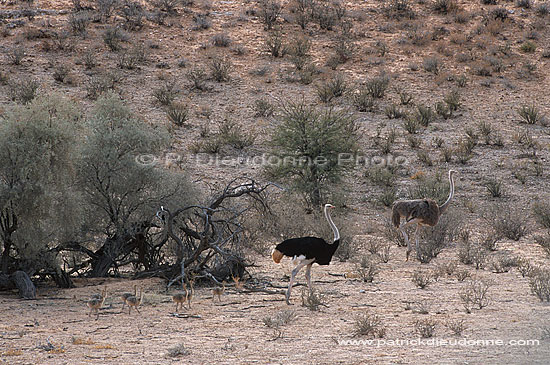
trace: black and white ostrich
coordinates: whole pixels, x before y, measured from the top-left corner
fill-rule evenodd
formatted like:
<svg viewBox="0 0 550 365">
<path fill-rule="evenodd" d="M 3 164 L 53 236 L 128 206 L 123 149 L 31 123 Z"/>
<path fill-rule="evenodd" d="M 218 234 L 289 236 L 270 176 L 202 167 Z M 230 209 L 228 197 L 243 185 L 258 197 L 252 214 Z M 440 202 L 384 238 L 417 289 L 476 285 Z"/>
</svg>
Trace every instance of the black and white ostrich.
<svg viewBox="0 0 550 365">
<path fill-rule="evenodd" d="M 324 239 L 315 237 L 305 237 L 288 239 L 277 245 L 272 253 L 272 258 L 275 263 L 279 263 L 284 256 L 293 257 L 292 262 L 297 264 L 292 273 L 287 292 L 285 297 L 288 305 L 290 303 L 291 290 L 296 276 L 301 269 L 306 265 L 306 271 L 305 275 L 307 280 L 308 288 L 311 292 L 311 268 L 314 262 L 320 265 L 329 265 L 334 254 L 340 243 L 340 237 L 339 232 L 332 220 L 329 213 L 328 208 L 335 208 L 330 204 L 324 205 L 324 213 L 326 218 L 334 233 L 334 239 L 332 244 L 327 243 Z"/>
</svg>

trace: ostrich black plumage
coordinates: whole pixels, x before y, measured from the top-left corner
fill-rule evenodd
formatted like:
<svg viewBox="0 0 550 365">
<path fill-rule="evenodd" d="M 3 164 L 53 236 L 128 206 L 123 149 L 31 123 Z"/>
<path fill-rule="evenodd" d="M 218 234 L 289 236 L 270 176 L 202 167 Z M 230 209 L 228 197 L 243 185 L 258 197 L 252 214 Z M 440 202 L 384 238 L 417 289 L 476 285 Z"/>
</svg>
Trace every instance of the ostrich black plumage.
<svg viewBox="0 0 550 365">
<path fill-rule="evenodd" d="M 309 291 L 311 291 L 311 268 L 314 262 L 320 265 L 329 265 L 334 254 L 340 243 L 340 237 L 339 232 L 332 220 L 329 213 L 328 208 L 335 208 L 330 204 L 326 204 L 324 208 L 324 213 L 326 218 L 334 233 L 334 239 L 332 244 L 327 243 L 324 239 L 315 237 L 305 237 L 288 239 L 277 245 L 272 253 L 272 258 L 275 263 L 279 263 L 284 256 L 292 257 L 294 262 L 299 262 L 292 272 L 287 292 L 285 297 L 288 305 L 290 302 L 291 290 L 296 276 L 301 269 L 306 265 L 306 277 Z"/>
</svg>

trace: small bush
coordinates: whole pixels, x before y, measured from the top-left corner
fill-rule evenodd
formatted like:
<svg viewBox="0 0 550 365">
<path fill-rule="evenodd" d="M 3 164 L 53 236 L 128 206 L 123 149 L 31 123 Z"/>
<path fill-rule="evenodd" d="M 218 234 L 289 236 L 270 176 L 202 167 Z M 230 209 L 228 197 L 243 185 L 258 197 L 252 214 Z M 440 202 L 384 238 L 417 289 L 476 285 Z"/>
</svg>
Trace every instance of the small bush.
<svg viewBox="0 0 550 365">
<path fill-rule="evenodd" d="M 491 143 L 491 136 L 493 132 L 493 128 L 491 124 L 484 120 L 480 121 L 477 125 L 478 130 L 481 136 L 483 136 L 485 144 L 488 145 Z"/>
<path fill-rule="evenodd" d="M 356 269 L 361 279 L 365 282 L 371 283 L 379 272 L 378 263 L 370 257 L 366 256 L 363 256 Z"/>
<path fill-rule="evenodd" d="M 428 151 L 424 150 L 420 150 L 417 152 L 417 156 L 420 162 L 426 166 L 433 166 L 433 162 L 430 156 Z"/>
<path fill-rule="evenodd" d="M 180 103 L 171 102 L 168 107 L 167 111 L 167 115 L 172 122 L 176 125 L 180 127 L 187 121 L 189 114 L 189 108 L 186 104 Z"/>
<path fill-rule="evenodd" d="M 239 125 L 234 122 L 230 120 L 224 120 L 221 124 L 219 129 L 219 133 L 217 136 L 218 139 L 225 144 L 231 146 L 237 150 L 241 150 L 252 145 L 256 137 L 253 131 L 248 133 L 243 130 Z"/>
<path fill-rule="evenodd" d="M 525 53 L 533 53 L 535 52 L 537 47 L 535 43 L 531 41 L 526 41 L 520 46 L 520 50 Z"/>
<path fill-rule="evenodd" d="M 209 19 L 207 14 L 198 14 L 193 17 L 194 24 L 193 30 L 205 30 L 211 28 L 212 24 L 211 20 Z"/>
<path fill-rule="evenodd" d="M 154 90 L 153 95 L 158 103 L 165 106 L 172 104 L 179 92 L 179 90 L 176 85 L 176 81 L 166 81 L 161 87 Z"/>
<path fill-rule="evenodd" d="M 484 185 L 487 189 L 487 190 L 493 198 L 503 197 L 503 191 L 502 184 L 501 182 L 494 179 L 489 179 Z"/>
<path fill-rule="evenodd" d="M 428 177 L 423 176 L 415 180 L 415 184 L 409 191 L 409 195 L 411 199 L 418 199 L 429 198 L 433 199 L 442 204 L 448 196 L 449 192 L 449 184 L 448 180 L 444 180 L 440 174 L 434 176 Z M 446 223 L 446 217 L 441 219 L 445 219 Z"/>
<path fill-rule="evenodd" d="M 365 88 L 370 95 L 374 98 L 380 98 L 384 97 L 387 88 L 390 80 L 388 76 L 382 75 L 369 80 L 365 83 Z"/>
<path fill-rule="evenodd" d="M 16 81 L 9 84 L 9 92 L 11 100 L 15 101 L 21 104 L 27 104 L 31 102 L 36 96 L 37 91 L 40 85 L 38 81 L 34 79 L 30 78 L 21 78 L 20 80 Z"/>
<path fill-rule="evenodd" d="M 407 114 L 400 108 L 396 104 L 392 103 L 385 108 L 385 113 L 389 120 L 390 119 L 398 119 L 403 117 Z"/>
<path fill-rule="evenodd" d="M 433 277 L 433 273 L 428 271 L 420 270 L 415 270 L 412 277 L 412 281 L 418 288 L 423 289 L 427 287 L 431 282 Z"/>
<path fill-rule="evenodd" d="M 516 266 L 522 277 L 530 277 L 534 269 L 534 267 L 529 260 L 522 258 L 518 258 L 516 261 L 517 266 Z"/>
<path fill-rule="evenodd" d="M 100 16 L 102 22 L 104 22 L 109 18 L 113 15 L 112 14 L 118 5 L 119 1 L 117 0 L 97 0 L 95 1 L 96 5 L 96 8 Z"/>
<path fill-rule="evenodd" d="M 516 2 L 516 6 L 520 8 L 529 9 L 533 6 L 532 5 L 531 0 L 517 0 Z"/>
<path fill-rule="evenodd" d="M 120 14 L 124 19 L 124 27 L 128 30 L 140 30 L 143 26 L 143 20 L 145 13 L 142 5 L 136 2 L 129 0 L 125 0 L 120 10 Z"/>
<path fill-rule="evenodd" d="M 395 229 L 391 221 L 391 219 L 386 219 L 384 222 L 384 235 L 389 241 L 393 242 L 399 246 L 401 247 L 405 247 L 406 245 L 403 236 L 399 230 Z"/>
<path fill-rule="evenodd" d="M 498 8 L 493 9 L 490 14 L 494 20 L 499 20 L 503 22 L 508 18 L 508 11 L 506 8 L 502 7 L 498 7 Z"/>
<path fill-rule="evenodd" d="M 489 301 L 488 291 L 491 286 L 489 282 L 481 280 L 473 280 L 468 283 L 467 287 L 462 290 L 459 295 L 463 303 L 465 309 L 467 313 L 471 313 L 472 309 L 476 308 L 481 309 L 485 307 L 489 304 L 490 300 Z"/>
<path fill-rule="evenodd" d="M 452 117 L 452 111 L 448 106 L 448 105 L 443 102 L 437 102 L 435 105 L 436 114 L 442 117 L 446 120 Z"/>
<path fill-rule="evenodd" d="M 265 41 L 266 48 L 270 55 L 276 58 L 284 55 L 285 51 L 283 45 L 283 37 L 282 33 L 278 31 L 274 31 L 269 34 Z"/>
<path fill-rule="evenodd" d="M 286 52 L 290 55 L 291 61 L 294 65 L 298 71 L 302 70 L 306 65 L 309 62 L 310 56 L 311 43 L 309 39 L 305 37 L 298 37 L 293 40 L 289 45 Z"/>
<path fill-rule="evenodd" d="M 542 301 L 550 302 L 550 270 L 546 269 L 535 269 L 531 274 L 530 279 L 530 283 L 531 291 Z"/>
<path fill-rule="evenodd" d="M 335 56 L 339 64 L 345 63 L 353 57 L 354 52 L 355 48 L 355 44 L 347 37 L 344 36 L 339 38 L 336 42 L 335 47 Z"/>
<path fill-rule="evenodd" d="M 481 243 L 481 247 L 482 246 L 489 251 L 496 251 L 497 249 L 497 243 L 501 237 L 495 233 L 491 232 L 485 236 Z"/>
<path fill-rule="evenodd" d="M 411 105 L 413 102 L 413 98 L 411 94 L 405 91 L 399 91 L 398 94 L 399 94 L 400 102 L 401 105 Z"/>
<path fill-rule="evenodd" d="M 434 114 L 431 108 L 423 105 L 417 105 L 417 108 L 414 117 L 418 122 L 421 126 L 427 127 L 434 119 Z"/>
<path fill-rule="evenodd" d="M 448 319 L 444 324 L 445 327 L 449 329 L 452 333 L 453 335 L 457 336 L 461 336 L 463 332 L 466 328 L 465 321 L 461 319 L 455 320 Z"/>
<path fill-rule="evenodd" d="M 179 344 L 174 346 L 168 349 L 168 351 L 167 356 L 172 357 L 177 357 L 186 356 L 190 354 L 190 351 L 186 349 L 185 345 L 182 343 Z"/>
<path fill-rule="evenodd" d="M 263 320 L 264 325 L 269 328 L 278 329 L 283 326 L 292 322 L 296 317 L 296 312 L 292 310 L 282 310 L 272 317 L 265 317 Z"/>
<path fill-rule="evenodd" d="M 469 265 L 473 263 L 474 251 L 474 244 L 470 241 L 469 237 L 463 237 L 463 238 L 459 246 L 458 257 L 460 261 L 464 264 Z"/>
<path fill-rule="evenodd" d="M 433 6 L 433 7 L 435 11 L 443 14 L 447 14 L 456 12 L 458 10 L 458 6 L 455 0 L 435 0 Z"/>
<path fill-rule="evenodd" d="M 225 33 L 221 33 L 214 35 L 212 38 L 212 44 L 217 47 L 228 47 L 231 43 L 232 42 L 230 37 Z"/>
<path fill-rule="evenodd" d="M 88 70 L 92 69 L 96 67 L 98 63 L 97 64 L 96 52 L 92 50 L 91 50 L 84 52 L 83 58 L 82 60 L 85 66 Z"/>
<path fill-rule="evenodd" d="M 473 148 L 475 147 L 475 143 L 472 139 L 466 138 L 462 138 L 458 141 L 458 145 L 455 150 L 455 155 L 458 161 L 462 164 L 466 164 L 469 160 L 473 158 L 474 154 L 473 153 Z"/>
<path fill-rule="evenodd" d="M 169 14 L 175 14 L 176 12 L 176 7 L 183 1 L 179 0 L 151 0 L 152 5 L 163 12 L 165 12 Z"/>
<path fill-rule="evenodd" d="M 365 176 L 373 183 L 380 186 L 391 187 L 393 186 L 396 177 L 394 171 L 387 168 L 377 167 L 371 167 L 365 171 Z"/>
<path fill-rule="evenodd" d="M 87 97 L 93 100 L 97 99 L 100 95 L 109 90 L 114 90 L 116 84 L 119 80 L 117 75 L 112 73 L 108 73 L 101 75 L 93 76 L 86 85 Z"/>
<path fill-rule="evenodd" d="M 546 253 L 546 254 L 550 256 L 550 232 L 545 236 L 540 235 L 535 237 L 535 239 L 536 243 L 540 245 L 544 250 Z"/>
<path fill-rule="evenodd" d="M 61 83 L 69 83 L 70 79 L 69 77 L 69 73 L 70 69 L 68 65 L 63 63 L 58 65 L 54 68 L 53 75 L 52 75 L 54 79 L 55 80 Z"/>
<path fill-rule="evenodd" d="M 377 255 L 383 263 L 388 263 L 390 259 L 391 244 L 383 244 L 379 249 Z"/>
<path fill-rule="evenodd" d="M 358 111 L 363 112 L 370 112 L 374 111 L 375 105 L 374 99 L 371 94 L 367 89 L 361 89 L 353 95 L 353 104 L 357 109 Z"/>
<path fill-rule="evenodd" d="M 495 259 L 491 262 L 491 268 L 492 272 L 497 273 L 502 273 L 509 272 L 511 268 L 516 267 L 518 263 L 517 262 L 516 258 L 515 258 L 508 256 L 502 256 Z"/>
<path fill-rule="evenodd" d="M 313 289 L 310 291 L 304 288 L 302 291 L 302 305 L 312 311 L 318 311 L 321 306 L 326 306 L 325 301 L 324 295 L 320 294 Z"/>
<path fill-rule="evenodd" d="M 109 27 L 104 31 L 103 36 L 103 40 L 104 42 L 110 50 L 115 52 L 122 49 L 121 43 L 128 41 L 128 36 L 120 28 L 116 27 Z"/>
<path fill-rule="evenodd" d="M 428 72 L 438 75 L 440 71 L 442 66 L 442 62 L 439 58 L 435 57 L 429 57 L 423 60 L 423 68 Z"/>
<path fill-rule="evenodd" d="M 462 255 L 468 254 L 471 265 L 472 263 L 477 271 L 484 268 L 487 260 L 487 250 L 481 245 L 476 243 L 471 245 L 467 253 L 462 253 Z M 463 263 L 466 263 L 467 259 L 465 258 L 468 256 L 461 256 L 466 259 L 464 259 Z"/>
<path fill-rule="evenodd" d="M 347 84 L 343 75 L 339 74 L 327 82 L 323 83 L 317 87 L 317 93 L 319 97 L 322 102 L 327 103 L 331 101 L 335 98 L 342 96 L 346 92 L 348 88 Z"/>
<path fill-rule="evenodd" d="M 198 89 L 196 90 L 204 91 L 208 89 L 208 87 L 206 83 L 207 77 L 205 70 L 201 68 L 196 68 L 189 70 L 186 74 L 187 79 L 191 82 L 193 90 L 194 89 Z"/>
<path fill-rule="evenodd" d="M 275 107 L 266 99 L 262 98 L 256 100 L 253 107 L 255 113 L 254 116 L 257 117 L 269 117 L 273 115 Z"/>
<path fill-rule="evenodd" d="M 418 132 L 419 124 L 418 119 L 414 116 L 410 116 L 404 119 L 403 128 L 410 134 L 415 134 Z"/>
<path fill-rule="evenodd" d="M 218 82 L 224 82 L 229 81 L 230 77 L 230 72 L 232 65 L 229 58 L 216 56 L 211 59 L 209 66 L 211 73 L 213 79 Z"/>
<path fill-rule="evenodd" d="M 437 323 L 435 320 L 429 319 L 422 319 L 424 320 L 419 320 L 415 322 L 415 332 L 419 334 L 422 338 L 432 338 L 435 333 L 435 331 Z"/>
<path fill-rule="evenodd" d="M 385 336 L 385 329 L 382 325 L 382 321 L 378 316 L 368 313 L 360 317 L 357 317 L 355 321 L 354 331 L 353 333 L 355 337 L 360 336 L 371 336 L 381 338 Z"/>
<path fill-rule="evenodd" d="M 509 206 L 503 205 L 499 205 L 492 208 L 487 214 L 487 218 L 490 222 L 496 235 L 500 237 L 505 237 L 517 241 L 522 237 L 528 233 L 528 225 L 527 218 L 524 213 L 519 210 Z"/>
<path fill-rule="evenodd" d="M 550 15 L 550 4 L 546 2 L 544 2 L 537 5 L 536 10 L 537 15 L 543 17 L 548 15 L 549 13 Z"/>
<path fill-rule="evenodd" d="M 282 7 L 279 1 L 275 0 L 262 0 L 260 3 L 260 8 L 259 12 L 260 18 L 265 25 L 268 30 L 272 29 L 277 19 L 281 12 Z"/>
<path fill-rule="evenodd" d="M 541 201 L 537 202 L 533 205 L 533 211 L 536 221 L 544 227 L 548 229 L 550 229 L 550 203 L 540 202 Z"/>
<path fill-rule="evenodd" d="M 455 271 L 455 276 L 459 282 L 462 282 L 468 278 L 472 277 L 471 276 L 470 272 L 466 269 L 459 269 Z"/>
<path fill-rule="evenodd" d="M 9 61 L 12 65 L 19 65 L 21 64 L 26 52 L 24 48 L 20 46 L 16 46 L 7 52 L 7 57 Z"/>
<path fill-rule="evenodd" d="M 413 19 L 417 16 L 412 8 L 409 0 L 391 0 L 387 6 L 384 9 L 386 16 L 391 19 L 399 19 L 403 18 L 408 19 Z"/>
<path fill-rule="evenodd" d="M 533 104 L 531 105 L 522 105 L 519 109 L 518 107 L 517 112 L 522 119 L 523 122 L 527 124 L 535 124 L 538 122 L 542 121 L 543 117 L 541 113 L 537 107 Z"/>
<path fill-rule="evenodd" d="M 386 207 L 390 207 L 397 198 L 397 192 L 395 188 L 385 188 L 383 192 L 378 196 L 377 201 L 381 204 Z"/>
<path fill-rule="evenodd" d="M 89 24 L 91 20 L 91 17 L 89 13 L 85 11 L 82 11 L 77 13 L 71 13 L 68 18 L 68 21 L 73 33 L 82 35 L 86 33 L 86 29 Z"/>
<path fill-rule="evenodd" d="M 444 101 L 448 108 L 451 112 L 457 111 L 461 105 L 460 98 L 460 94 L 455 90 L 448 94 L 444 97 Z"/>
</svg>

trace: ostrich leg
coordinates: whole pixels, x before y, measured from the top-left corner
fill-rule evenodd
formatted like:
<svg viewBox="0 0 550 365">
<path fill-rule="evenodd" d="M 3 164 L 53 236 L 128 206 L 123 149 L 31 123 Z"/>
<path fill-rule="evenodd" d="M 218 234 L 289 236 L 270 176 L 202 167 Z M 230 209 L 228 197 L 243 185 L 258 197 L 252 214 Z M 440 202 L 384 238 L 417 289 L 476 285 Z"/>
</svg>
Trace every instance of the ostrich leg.
<svg viewBox="0 0 550 365">
<path fill-rule="evenodd" d="M 420 224 L 417 224 L 417 226 L 415 232 L 416 250 L 417 259 L 420 260 L 419 242 L 419 238 Z"/>
<path fill-rule="evenodd" d="M 419 219 L 415 218 L 401 225 L 400 228 L 401 232 L 402 232 L 405 239 L 406 245 L 407 243 L 406 261 L 408 261 L 411 250 L 412 252 L 412 247 L 410 243 L 409 239 L 405 230 L 408 226 L 413 224 L 417 224 L 421 221 Z"/>
<path fill-rule="evenodd" d="M 289 299 L 291 294 L 291 290 L 295 280 L 295 278 L 298 273 L 303 267 L 312 263 L 313 259 L 309 260 L 305 260 L 300 262 L 295 268 L 292 272 L 291 277 L 288 288 L 285 298 L 288 305 L 290 305 L 290 303 Z"/>
<path fill-rule="evenodd" d="M 311 263 L 307 265 L 305 274 L 309 291 L 311 294 L 312 289 L 311 282 L 311 271 L 312 263 Z"/>
</svg>

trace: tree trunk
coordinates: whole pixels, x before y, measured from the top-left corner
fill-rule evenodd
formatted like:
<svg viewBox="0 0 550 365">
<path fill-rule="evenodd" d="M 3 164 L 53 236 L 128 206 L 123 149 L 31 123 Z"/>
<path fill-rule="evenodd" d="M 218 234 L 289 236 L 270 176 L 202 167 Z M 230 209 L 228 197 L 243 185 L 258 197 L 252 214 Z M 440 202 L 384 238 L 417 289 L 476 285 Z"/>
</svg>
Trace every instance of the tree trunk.
<svg viewBox="0 0 550 365">
<path fill-rule="evenodd" d="M 4 241 L 4 249 L 0 258 L 0 272 L 4 273 L 8 272 L 10 256 L 9 258 L 9 252 L 12 244 L 10 239 L 4 240 Z"/>
<path fill-rule="evenodd" d="M 134 235 L 124 235 L 122 239 L 117 236 L 112 238 L 108 238 L 102 247 L 95 252 L 95 256 L 92 260 L 92 270 L 90 274 L 91 277 L 103 277 L 107 275 L 110 269 L 118 264 L 117 260 L 126 256 L 136 249 L 140 244 L 144 247 L 147 247 L 147 243 L 143 233 L 139 233 Z M 147 255 L 147 251 L 143 253 L 144 259 Z M 144 264 L 145 267 L 149 266 Z"/>
<path fill-rule="evenodd" d="M 90 273 L 90 277 L 102 277 L 106 276 L 108 272 L 111 268 L 113 266 L 114 262 L 110 255 L 104 253 L 92 261 L 92 270 Z"/>
<path fill-rule="evenodd" d="M 62 269 L 60 268 L 56 268 L 56 270 L 54 274 L 52 274 L 53 279 L 58 287 L 61 288 L 73 288 L 74 286 L 69 274 Z"/>
<path fill-rule="evenodd" d="M 17 271 L 12 275 L 12 279 L 14 282 L 16 287 L 18 288 L 20 297 L 27 299 L 36 299 L 36 289 L 34 285 L 28 275 L 23 271 Z"/>
</svg>

